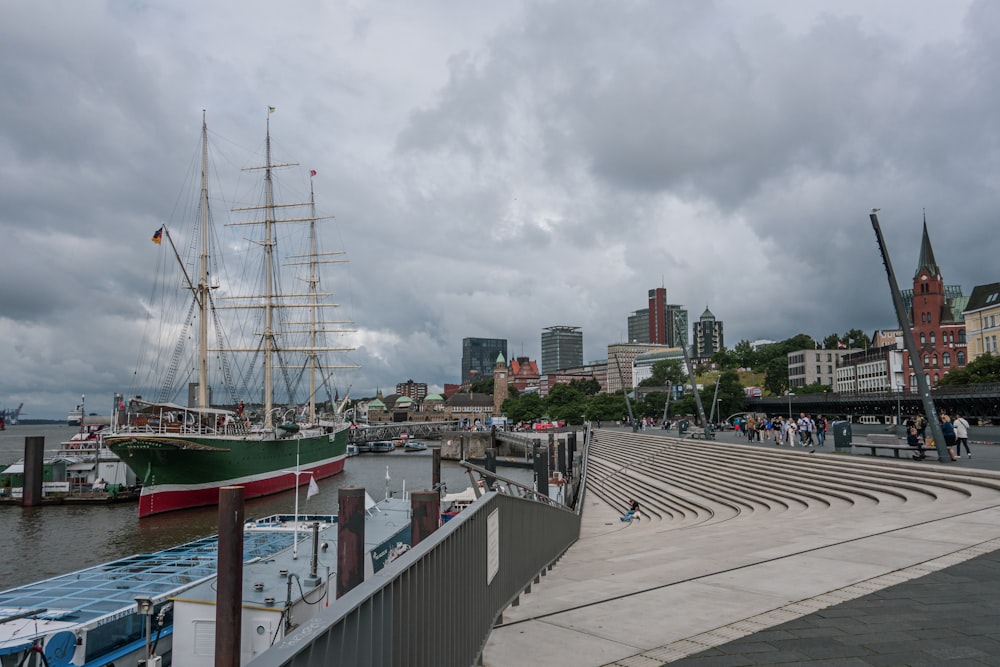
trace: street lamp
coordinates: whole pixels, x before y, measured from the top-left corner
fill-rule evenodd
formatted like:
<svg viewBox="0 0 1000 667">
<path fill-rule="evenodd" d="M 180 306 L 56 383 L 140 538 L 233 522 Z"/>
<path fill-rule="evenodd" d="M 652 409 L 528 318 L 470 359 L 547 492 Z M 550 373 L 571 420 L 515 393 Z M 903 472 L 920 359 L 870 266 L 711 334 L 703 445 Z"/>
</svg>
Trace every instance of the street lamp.
<svg viewBox="0 0 1000 667">
<path fill-rule="evenodd" d="M 790 391 L 786 391 L 786 395 L 788 400 L 788 417 L 791 421 L 792 417 L 791 402 L 791 397 L 796 395 Z"/>
</svg>

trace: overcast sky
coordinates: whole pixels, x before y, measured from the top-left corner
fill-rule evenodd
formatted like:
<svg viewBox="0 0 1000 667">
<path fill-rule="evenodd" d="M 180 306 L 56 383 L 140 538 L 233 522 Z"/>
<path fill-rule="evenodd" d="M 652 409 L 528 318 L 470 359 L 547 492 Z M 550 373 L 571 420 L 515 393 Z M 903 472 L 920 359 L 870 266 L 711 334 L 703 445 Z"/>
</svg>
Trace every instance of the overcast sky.
<svg viewBox="0 0 1000 667">
<path fill-rule="evenodd" d="M 876 206 L 902 288 L 908 288 L 917 262 L 923 211 L 945 280 L 964 289 L 998 280 L 1000 171 L 1000 4 L 983 0 L 810 2 L 806 0 L 609 2 L 267 1 L 212 2 L 55 0 L 4 3 L 0 50 L 0 408 L 25 403 L 26 417 L 61 418 L 86 393 L 89 408 L 105 407 L 114 391 L 127 392 L 140 348 L 153 265 L 164 249 L 149 242 L 159 223 L 173 224 L 197 148 L 203 108 L 213 137 L 234 161 L 214 163 L 230 186 L 262 145 L 268 104 L 277 156 L 313 170 L 321 212 L 337 219 L 322 233 L 325 250 L 345 250 L 352 262 L 329 288 L 357 325 L 355 361 L 364 367 L 339 380 L 358 397 L 412 378 L 436 388 L 459 380 L 463 337 L 506 337 L 511 356 L 540 357 L 540 331 L 555 324 L 582 327 L 586 361 L 606 358 L 606 344 L 625 340 L 628 313 L 646 307 L 646 290 L 660 285 L 696 319 L 707 305 L 724 324 L 728 348 L 741 340 L 893 327 L 896 319 L 867 212 Z"/>
</svg>

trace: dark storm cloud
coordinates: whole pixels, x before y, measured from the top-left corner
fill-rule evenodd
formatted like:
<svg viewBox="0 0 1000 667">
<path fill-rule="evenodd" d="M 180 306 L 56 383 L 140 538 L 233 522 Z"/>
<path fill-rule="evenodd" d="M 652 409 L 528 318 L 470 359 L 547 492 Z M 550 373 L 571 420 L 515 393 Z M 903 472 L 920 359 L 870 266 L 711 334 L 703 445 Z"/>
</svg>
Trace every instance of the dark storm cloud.
<svg viewBox="0 0 1000 667">
<path fill-rule="evenodd" d="M 221 149 L 212 171 L 222 182 L 212 206 L 220 221 L 250 185 L 240 171 L 260 149 L 267 104 L 277 106 L 271 133 L 280 156 L 317 170 L 317 201 L 337 219 L 324 238 L 326 249 L 347 249 L 352 263 L 330 285 L 358 327 L 358 371 L 342 382 L 360 396 L 410 378 L 439 386 L 457 380 L 463 336 L 507 337 L 511 350 L 537 358 L 540 330 L 555 323 L 583 326 L 586 359 L 600 359 L 608 343 L 623 339 L 627 313 L 645 306 L 645 291 L 661 284 L 696 317 L 707 304 L 726 325 L 726 342 L 893 326 L 888 291 L 866 212 L 877 205 L 903 287 L 914 269 L 925 207 L 936 254 L 949 285 L 995 282 L 997 179 L 1000 157 L 995 117 L 1000 9 L 993 3 L 836 3 L 820 14 L 804 2 L 658 2 L 423 3 L 355 3 L 346 8 L 312 0 L 283 8 L 255 0 L 215 5 L 101 2 L 11 5 L 0 28 L 0 113 L 0 336 L 15 354 L 5 371 L 0 404 L 33 403 L 32 414 L 65 411 L 83 391 L 103 395 L 122 390 L 135 365 L 151 292 L 151 267 L 164 258 L 148 240 L 155 228 L 187 214 L 178 194 L 196 171 L 200 111 L 207 108 L 210 131 Z M 309 192 L 303 178 L 289 190 Z"/>
</svg>

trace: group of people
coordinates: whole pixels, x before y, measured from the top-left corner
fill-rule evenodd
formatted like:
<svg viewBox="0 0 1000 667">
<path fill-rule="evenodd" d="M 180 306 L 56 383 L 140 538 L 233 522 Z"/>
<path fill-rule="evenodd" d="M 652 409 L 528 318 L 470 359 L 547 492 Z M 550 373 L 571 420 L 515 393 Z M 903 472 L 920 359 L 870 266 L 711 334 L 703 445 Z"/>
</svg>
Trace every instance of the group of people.
<svg viewBox="0 0 1000 667">
<path fill-rule="evenodd" d="M 747 438 L 748 442 L 760 442 L 764 440 L 772 440 L 779 445 L 810 447 L 815 445 L 824 446 L 826 434 L 829 428 L 829 421 L 820 414 L 813 416 L 801 412 L 798 419 L 786 418 L 779 416 L 773 417 L 751 415 L 745 418 L 740 418 L 734 425 L 738 436 Z"/>
<path fill-rule="evenodd" d="M 963 445 L 968 459 L 972 459 L 968 441 L 969 423 L 960 413 L 956 412 L 953 419 L 949 414 L 942 412 L 940 416 L 939 426 L 950 458 L 954 461 L 961 457 Z M 923 413 L 907 418 L 907 443 L 918 450 L 911 457 L 915 460 L 922 460 L 926 457 L 925 448 L 933 447 L 935 443 L 926 437 L 927 420 Z"/>
</svg>

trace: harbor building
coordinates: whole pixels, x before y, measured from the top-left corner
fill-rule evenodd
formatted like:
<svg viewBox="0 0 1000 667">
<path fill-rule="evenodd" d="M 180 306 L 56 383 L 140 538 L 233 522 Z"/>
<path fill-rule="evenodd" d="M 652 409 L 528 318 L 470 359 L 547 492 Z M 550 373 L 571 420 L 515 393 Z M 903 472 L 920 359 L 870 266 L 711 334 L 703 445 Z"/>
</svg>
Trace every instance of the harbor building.
<svg viewBox="0 0 1000 667">
<path fill-rule="evenodd" d="M 633 368 L 635 364 L 635 359 L 640 355 L 659 352 L 667 352 L 671 351 L 671 346 L 648 344 L 616 343 L 608 346 L 608 358 L 606 375 L 607 381 L 605 391 L 610 394 L 620 391 L 623 387 L 632 388 L 636 385 L 633 378 Z"/>
<path fill-rule="evenodd" d="M 788 374 L 788 387 L 793 389 L 819 383 L 834 388 L 836 380 L 836 369 L 840 365 L 841 359 L 847 355 L 864 351 L 856 349 L 809 349 L 792 351 L 787 354 Z"/>
<path fill-rule="evenodd" d="M 583 335 L 579 327 L 565 326 L 552 326 L 544 329 L 541 335 L 541 374 L 548 374 L 558 370 L 583 366 Z"/>
<path fill-rule="evenodd" d="M 463 339 L 463 347 L 461 371 L 461 383 L 475 382 L 486 377 L 492 377 L 497 357 L 502 354 L 505 359 L 508 351 L 506 339 L 480 338 L 470 337 Z"/>
<path fill-rule="evenodd" d="M 408 397 L 414 401 L 419 402 L 423 400 L 428 394 L 428 387 L 426 383 L 419 383 L 415 382 L 410 378 L 406 383 L 400 383 L 396 385 L 396 394 Z"/>
<path fill-rule="evenodd" d="M 972 361 L 983 354 L 989 353 L 996 357 L 999 353 L 998 340 L 1000 336 L 1000 283 L 991 283 L 974 287 L 968 303 L 963 313 L 966 327 L 968 362 Z"/>
<path fill-rule="evenodd" d="M 844 394 L 859 394 L 877 392 L 901 391 L 905 388 L 906 375 L 903 371 L 903 353 L 902 346 L 886 345 L 842 356 L 835 370 L 835 391 Z"/>
</svg>

